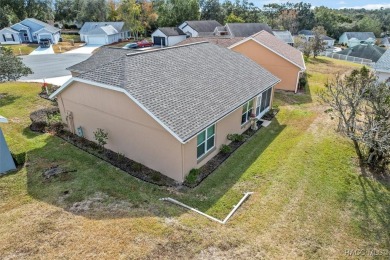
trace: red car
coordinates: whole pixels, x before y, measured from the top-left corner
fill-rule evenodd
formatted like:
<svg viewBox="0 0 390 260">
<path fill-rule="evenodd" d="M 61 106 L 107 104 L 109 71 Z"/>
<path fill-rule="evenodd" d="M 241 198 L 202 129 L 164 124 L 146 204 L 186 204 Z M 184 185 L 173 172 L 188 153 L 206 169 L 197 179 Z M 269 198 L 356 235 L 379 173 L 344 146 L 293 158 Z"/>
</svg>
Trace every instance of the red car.
<svg viewBox="0 0 390 260">
<path fill-rule="evenodd" d="M 138 47 L 141 48 L 145 47 L 149 47 L 153 46 L 153 43 L 146 40 L 142 40 L 142 41 L 137 42 Z"/>
</svg>

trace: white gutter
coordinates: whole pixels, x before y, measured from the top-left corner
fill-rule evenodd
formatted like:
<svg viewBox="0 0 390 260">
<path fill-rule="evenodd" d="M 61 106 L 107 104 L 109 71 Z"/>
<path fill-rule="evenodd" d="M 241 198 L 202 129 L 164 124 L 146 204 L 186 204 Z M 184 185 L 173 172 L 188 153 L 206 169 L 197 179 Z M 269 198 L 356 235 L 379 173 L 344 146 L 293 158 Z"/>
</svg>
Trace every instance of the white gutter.
<svg viewBox="0 0 390 260">
<path fill-rule="evenodd" d="M 226 224 L 227 222 L 230 218 L 241 205 L 253 192 L 246 192 L 242 198 L 234 207 L 231 211 L 225 218 L 223 221 L 204 213 L 198 210 L 180 202 L 174 199 L 167 197 L 169 198 L 162 198 L 159 200 L 164 201 L 168 201 L 172 203 L 176 204 L 193 211 L 205 217 L 217 222 L 221 224 Z"/>
</svg>

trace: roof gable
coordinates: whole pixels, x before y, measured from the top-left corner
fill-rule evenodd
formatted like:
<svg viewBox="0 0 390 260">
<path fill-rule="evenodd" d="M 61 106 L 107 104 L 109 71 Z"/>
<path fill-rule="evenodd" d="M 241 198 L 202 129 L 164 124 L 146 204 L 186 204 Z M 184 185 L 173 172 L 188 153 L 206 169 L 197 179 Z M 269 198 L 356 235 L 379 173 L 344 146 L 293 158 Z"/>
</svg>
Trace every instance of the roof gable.
<svg viewBox="0 0 390 260">
<path fill-rule="evenodd" d="M 223 25 L 220 24 L 220 23 L 215 20 L 202 20 L 198 21 L 185 21 L 186 24 L 199 33 L 210 33 L 214 32 L 215 28 Z"/>
<path fill-rule="evenodd" d="M 390 73 L 390 49 L 389 49 L 379 58 L 374 67 L 376 70 L 389 71 Z"/>
<path fill-rule="evenodd" d="M 339 54 L 355 57 L 372 60 L 373 62 L 377 62 L 386 50 L 382 48 L 372 44 L 360 44 L 353 47 L 344 50 L 336 53 Z"/>
<path fill-rule="evenodd" d="M 347 39 L 350 39 L 355 38 L 361 41 L 362 41 L 366 40 L 370 38 L 374 39 L 376 38 L 373 32 L 345 32 Z"/>
<path fill-rule="evenodd" d="M 285 30 L 286 31 L 278 30 L 273 30 L 273 34 L 281 40 L 287 43 L 294 43 L 293 37 L 292 36 L 290 32 L 291 31 Z"/>
<path fill-rule="evenodd" d="M 47 29 L 45 30 L 52 33 L 54 33 L 60 31 L 60 29 L 50 25 L 49 24 L 42 21 L 38 20 L 34 18 L 27 18 L 20 22 L 20 23 L 32 29 L 33 31 L 34 32 L 42 29 L 43 28 Z"/>
<path fill-rule="evenodd" d="M 276 37 L 276 36 L 272 35 L 265 31 L 262 31 L 249 37 L 240 42 L 239 42 L 229 48 L 234 48 L 234 46 L 240 45 L 246 41 L 251 39 L 255 41 L 259 44 L 270 50 L 301 69 L 302 70 L 306 69 L 302 53 L 297 49 L 293 47 Z"/>
<path fill-rule="evenodd" d="M 79 32 L 79 34 L 87 34 L 91 35 L 95 29 L 97 34 L 98 33 L 103 34 L 101 33 L 108 34 L 102 29 L 104 31 L 102 31 L 98 28 L 103 27 L 112 26 L 117 32 L 121 32 L 126 30 L 124 27 L 124 22 L 85 22 Z"/>
<path fill-rule="evenodd" d="M 156 30 L 159 30 L 164 34 L 167 36 L 175 36 L 186 35 L 180 28 L 176 27 L 160 27 Z"/>
<path fill-rule="evenodd" d="M 176 47 L 172 47 L 128 55 L 112 62 L 80 75 L 80 79 L 121 88 L 137 103 L 180 141 L 186 142 L 206 127 L 227 115 L 255 96 L 279 82 L 277 78 L 250 59 L 236 52 L 207 43 L 202 43 Z M 61 88 L 51 96 L 54 96 L 61 92 L 63 88 Z M 185 77 L 180 76 L 185 70 Z M 167 62 L 172 65 L 167 67 Z"/>
<path fill-rule="evenodd" d="M 227 23 L 226 26 L 228 30 L 228 31 L 232 37 L 248 37 L 263 30 L 264 30 L 273 35 L 272 29 L 266 24 L 262 23 Z"/>
<path fill-rule="evenodd" d="M 19 32 L 9 27 L 6 27 L 2 29 L 1 28 L 0 32 L 4 32 L 5 31 L 9 33 L 19 33 Z"/>
</svg>

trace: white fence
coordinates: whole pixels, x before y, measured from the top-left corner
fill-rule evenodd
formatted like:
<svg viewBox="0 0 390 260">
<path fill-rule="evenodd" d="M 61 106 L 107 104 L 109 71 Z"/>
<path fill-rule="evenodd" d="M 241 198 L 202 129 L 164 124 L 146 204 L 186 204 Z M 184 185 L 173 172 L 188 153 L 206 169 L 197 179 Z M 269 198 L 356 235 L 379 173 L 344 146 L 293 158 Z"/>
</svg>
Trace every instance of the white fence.
<svg viewBox="0 0 390 260">
<path fill-rule="evenodd" d="M 323 56 L 324 56 L 336 59 L 349 61 L 352 62 L 361 64 L 366 65 L 372 67 L 375 65 L 375 64 L 376 63 L 369 59 L 365 59 L 356 57 L 339 54 L 332 52 L 327 51 L 320 54 Z"/>
</svg>

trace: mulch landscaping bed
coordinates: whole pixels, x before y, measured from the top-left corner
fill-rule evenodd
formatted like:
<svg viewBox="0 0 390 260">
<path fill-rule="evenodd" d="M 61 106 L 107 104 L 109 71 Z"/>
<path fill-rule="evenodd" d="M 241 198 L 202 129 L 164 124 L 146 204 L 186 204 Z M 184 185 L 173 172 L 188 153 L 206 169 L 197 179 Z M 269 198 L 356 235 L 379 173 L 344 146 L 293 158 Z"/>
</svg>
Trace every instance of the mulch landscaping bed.
<svg viewBox="0 0 390 260">
<path fill-rule="evenodd" d="M 61 130 L 63 131 L 58 132 L 57 136 L 79 148 L 103 160 L 124 171 L 137 178 L 147 182 L 161 186 L 169 186 L 167 187 L 179 186 L 179 183 L 172 179 L 164 175 L 157 171 L 151 169 L 124 156 L 125 155 L 120 154 L 108 149 L 99 147 L 96 143 L 88 140 L 84 138 L 78 136 L 67 131 Z"/>
<path fill-rule="evenodd" d="M 184 181 L 183 185 L 188 187 L 193 188 L 197 186 L 208 176 L 212 173 L 228 158 L 243 144 L 247 141 L 258 131 L 262 128 L 261 124 L 262 122 L 258 120 L 258 130 L 255 131 L 250 128 L 241 135 L 245 136 L 244 141 L 238 142 L 232 142 L 228 145 L 231 149 L 229 153 L 220 152 L 206 163 L 206 164 L 199 168 L 199 172 L 195 181 L 192 182 Z M 279 110 L 273 109 L 261 118 L 261 119 L 271 121 L 275 117 Z"/>
</svg>

